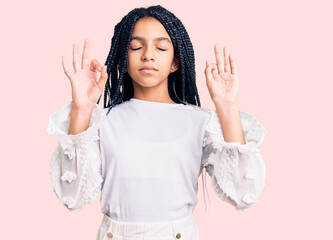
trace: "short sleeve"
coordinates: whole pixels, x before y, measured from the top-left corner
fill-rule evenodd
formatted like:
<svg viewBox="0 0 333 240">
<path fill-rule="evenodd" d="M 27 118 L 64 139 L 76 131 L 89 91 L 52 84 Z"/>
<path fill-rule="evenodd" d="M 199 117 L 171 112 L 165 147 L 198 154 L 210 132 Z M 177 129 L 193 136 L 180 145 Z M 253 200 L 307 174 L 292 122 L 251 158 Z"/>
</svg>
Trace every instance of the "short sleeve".
<svg viewBox="0 0 333 240">
<path fill-rule="evenodd" d="M 99 142 L 99 130 L 103 121 L 105 118 L 105 114 L 102 108 L 97 103 L 94 109 L 90 121 L 88 129 L 79 134 L 73 135 L 68 135 L 70 114 L 72 107 L 72 101 L 57 111 L 53 113 L 49 116 L 49 123 L 47 129 L 47 133 L 51 135 L 57 140 L 58 144 L 51 157 L 50 172 L 52 182 L 54 190 L 61 203 L 65 205 L 70 211 L 79 211 L 85 204 L 94 202 L 97 198 L 103 180 L 101 176 L 101 164 Z"/>
<path fill-rule="evenodd" d="M 225 142 L 222 130 L 216 110 L 210 110 L 208 119 L 205 128 L 203 143 L 202 168 L 210 175 L 213 188 L 218 197 L 234 206 L 238 211 L 243 212 L 250 207 L 253 203 L 257 202 L 260 195 L 263 190 L 265 183 L 266 168 L 265 163 L 261 155 L 259 147 L 263 142 L 266 131 L 262 124 L 250 113 L 240 110 L 240 116 L 246 144 L 242 144 L 238 142 Z"/>
</svg>

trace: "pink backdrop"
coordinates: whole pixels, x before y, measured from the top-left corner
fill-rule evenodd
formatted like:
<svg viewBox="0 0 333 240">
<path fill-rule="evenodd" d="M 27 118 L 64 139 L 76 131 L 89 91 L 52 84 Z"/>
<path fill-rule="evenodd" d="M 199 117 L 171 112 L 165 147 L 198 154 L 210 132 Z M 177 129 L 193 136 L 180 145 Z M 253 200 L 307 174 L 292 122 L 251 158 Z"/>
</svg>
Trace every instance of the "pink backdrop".
<svg viewBox="0 0 333 240">
<path fill-rule="evenodd" d="M 95 239 L 102 216 L 99 200 L 84 207 L 79 213 L 71 213 L 62 206 L 53 191 L 49 171 L 50 159 L 57 143 L 46 131 L 49 114 L 59 109 L 71 100 L 70 84 L 63 71 L 61 61 L 62 54 L 72 59 L 72 44 L 77 41 L 81 55 L 85 36 L 91 39 L 91 56 L 104 63 L 110 47 L 114 27 L 128 11 L 136 7 L 160 4 L 177 15 L 189 32 L 195 51 L 197 78 L 202 107 L 214 108 L 207 89 L 204 74 L 205 60 L 214 61 L 214 42 L 227 47 L 236 59 L 240 76 L 239 103 L 240 108 L 253 114 L 262 122 L 267 131 L 264 143 L 260 146 L 267 168 L 266 185 L 260 199 L 244 214 L 239 213 L 230 205 L 218 199 L 210 185 L 210 179 L 207 174 L 207 183 L 211 203 L 209 211 L 205 214 L 201 178 L 199 180 L 199 203 L 194 213 L 203 240 L 239 239 L 271 240 L 280 239 L 333 239 L 330 222 L 332 214 L 332 137 L 332 65 L 333 47 L 331 1 L 273 1 L 220 1 L 140 1 L 107 1 L 40 1 L 32 0 L 1 3 L 1 55 L 2 81 L 1 108 L 2 112 L 1 127 L 2 138 L 1 211 L 1 239 Z"/>
</svg>

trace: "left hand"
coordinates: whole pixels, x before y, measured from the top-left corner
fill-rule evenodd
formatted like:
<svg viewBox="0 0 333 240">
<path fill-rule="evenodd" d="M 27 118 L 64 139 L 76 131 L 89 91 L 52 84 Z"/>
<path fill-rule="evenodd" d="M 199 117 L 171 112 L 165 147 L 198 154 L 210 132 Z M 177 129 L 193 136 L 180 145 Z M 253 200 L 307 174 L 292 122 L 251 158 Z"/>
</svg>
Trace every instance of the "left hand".
<svg viewBox="0 0 333 240">
<path fill-rule="evenodd" d="M 238 73 L 235 60 L 233 56 L 229 55 L 227 47 L 224 47 L 224 65 L 223 67 L 222 52 L 220 48 L 219 48 L 218 44 L 215 44 L 215 55 L 217 64 L 206 61 L 206 67 L 205 71 L 206 79 L 206 84 L 208 88 L 211 97 L 215 105 L 220 104 L 224 106 L 229 105 L 233 105 L 237 104 L 237 99 L 239 82 Z"/>
</svg>

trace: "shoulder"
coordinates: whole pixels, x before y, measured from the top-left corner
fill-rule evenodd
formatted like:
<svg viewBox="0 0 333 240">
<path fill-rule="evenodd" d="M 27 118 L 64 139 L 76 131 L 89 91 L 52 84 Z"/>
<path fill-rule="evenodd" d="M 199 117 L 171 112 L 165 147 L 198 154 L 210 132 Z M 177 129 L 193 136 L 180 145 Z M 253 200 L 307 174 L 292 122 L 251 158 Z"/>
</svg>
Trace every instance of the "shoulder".
<svg viewBox="0 0 333 240">
<path fill-rule="evenodd" d="M 200 114 L 207 117 L 210 115 L 211 110 L 207 108 L 201 107 L 196 105 L 190 104 L 186 103 L 188 104 L 186 104 L 188 109 L 199 113 Z"/>
<path fill-rule="evenodd" d="M 108 107 L 104 107 L 103 110 L 105 114 L 105 115 L 109 112 L 110 115 L 111 113 L 114 114 L 115 112 L 122 111 L 126 109 L 127 109 L 128 102 L 126 101 L 127 102 L 123 102 L 119 104 L 113 106 L 111 109 Z M 110 109 L 110 111 L 108 110 Z"/>
<path fill-rule="evenodd" d="M 202 107 L 195 105 L 189 104 L 187 103 L 185 107 L 184 105 L 184 110 L 187 111 L 186 114 L 188 113 L 192 115 L 192 116 L 197 122 L 205 125 L 208 121 L 211 115 L 211 110 L 207 108 Z"/>
</svg>

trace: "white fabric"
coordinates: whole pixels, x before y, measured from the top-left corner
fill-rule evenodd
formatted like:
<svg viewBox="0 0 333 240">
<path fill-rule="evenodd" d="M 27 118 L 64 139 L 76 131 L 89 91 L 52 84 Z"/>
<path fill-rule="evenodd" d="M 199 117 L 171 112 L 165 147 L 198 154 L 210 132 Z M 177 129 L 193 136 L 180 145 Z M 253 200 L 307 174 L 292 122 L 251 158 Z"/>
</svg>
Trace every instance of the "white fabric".
<svg viewBox="0 0 333 240">
<path fill-rule="evenodd" d="M 195 220 L 194 216 L 191 211 L 188 216 L 174 221 L 163 222 L 145 223 L 137 223 L 119 222 L 114 220 L 110 218 L 104 214 L 101 225 L 98 230 L 96 240 L 104 240 L 108 239 L 117 240 L 171 240 L 179 239 L 184 240 L 200 240 L 200 234 L 198 226 Z"/>
<path fill-rule="evenodd" d="M 265 178 L 265 164 L 261 156 L 258 147 L 262 142 L 266 131 L 260 122 L 252 115 L 244 111 L 240 110 L 242 125 L 246 141 L 246 146 L 239 143 L 228 143 L 224 141 L 222 132 L 218 117 L 215 110 L 206 110 L 197 106 L 191 105 L 161 103 L 146 101 L 133 98 L 113 107 L 107 116 L 108 108 L 102 108 L 96 103 L 88 130 L 76 135 L 68 135 L 69 119 L 72 103 L 67 104 L 49 117 L 48 133 L 56 138 L 59 143 L 52 156 L 50 171 L 55 193 L 62 203 L 71 211 L 78 211 L 86 204 L 96 201 L 99 191 L 102 191 L 100 200 L 102 212 L 117 221 L 132 222 L 174 221 L 188 215 L 197 203 L 198 178 L 204 168 L 211 177 L 213 187 L 218 197 L 234 205 L 238 210 L 243 211 L 257 200 L 263 189 Z"/>
<path fill-rule="evenodd" d="M 264 188 L 265 182 L 266 167 L 261 155 L 258 147 L 262 144 L 266 131 L 262 124 L 250 113 L 240 110 L 240 117 L 246 143 L 244 145 L 237 142 L 225 142 L 217 113 L 211 109 L 209 119 L 204 136 L 203 147 L 202 165 L 211 177 L 212 186 L 219 198 L 235 206 L 238 211 L 243 212 L 247 210 L 249 206 L 256 202 Z"/>
</svg>

